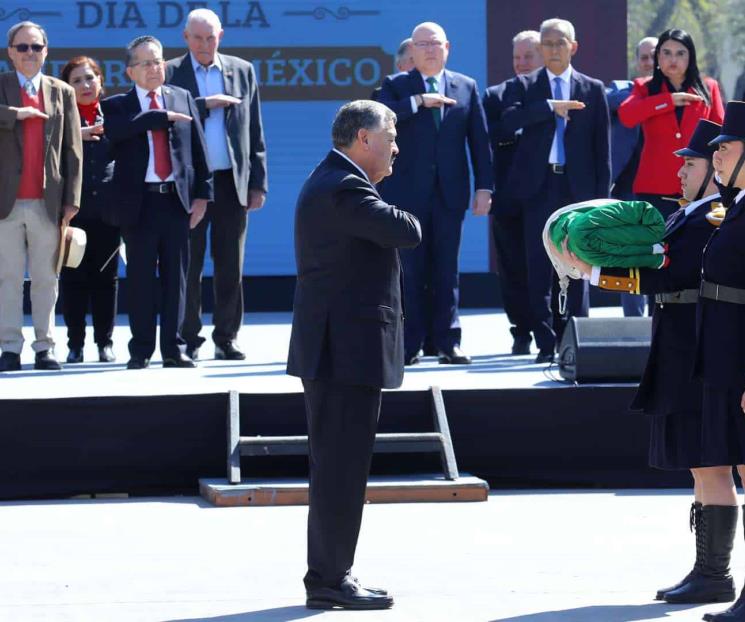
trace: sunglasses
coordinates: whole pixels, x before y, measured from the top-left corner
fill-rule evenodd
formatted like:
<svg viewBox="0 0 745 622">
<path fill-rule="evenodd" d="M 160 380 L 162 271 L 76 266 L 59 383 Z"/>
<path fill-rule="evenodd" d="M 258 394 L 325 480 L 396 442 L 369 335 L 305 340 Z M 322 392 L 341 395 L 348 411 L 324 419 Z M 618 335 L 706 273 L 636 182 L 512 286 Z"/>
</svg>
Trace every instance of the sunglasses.
<svg viewBox="0 0 745 622">
<path fill-rule="evenodd" d="M 39 53 L 43 51 L 46 46 L 43 44 L 32 44 L 22 43 L 9 46 L 14 48 L 21 53 L 28 53 L 29 49 L 35 53 Z"/>
</svg>

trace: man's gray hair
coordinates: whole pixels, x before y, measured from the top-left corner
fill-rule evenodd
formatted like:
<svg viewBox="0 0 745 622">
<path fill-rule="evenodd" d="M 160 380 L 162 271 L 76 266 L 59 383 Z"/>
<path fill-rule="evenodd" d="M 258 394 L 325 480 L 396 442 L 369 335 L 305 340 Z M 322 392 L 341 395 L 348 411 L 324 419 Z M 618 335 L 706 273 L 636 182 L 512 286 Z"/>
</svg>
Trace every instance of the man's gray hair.
<svg viewBox="0 0 745 622">
<path fill-rule="evenodd" d="M 394 61 L 397 66 L 401 61 L 409 52 L 411 46 L 413 42 L 410 36 L 401 42 L 396 52 Z"/>
<path fill-rule="evenodd" d="M 530 30 L 526 30 L 518 33 L 513 37 L 512 42 L 513 46 L 524 41 L 531 41 L 537 48 L 540 44 L 540 34 L 538 31 Z"/>
<path fill-rule="evenodd" d="M 199 8 L 191 11 L 187 16 L 185 27 L 185 30 L 189 30 L 190 25 L 194 22 L 203 22 L 215 26 L 218 30 L 222 30 L 222 25 L 219 16 L 212 10 L 205 8 Z"/>
<path fill-rule="evenodd" d="M 370 131 L 379 131 L 391 122 L 395 125 L 397 117 L 389 108 L 382 104 L 371 100 L 356 100 L 345 104 L 337 111 L 332 127 L 332 140 L 334 147 L 338 149 L 351 147 L 355 140 L 360 129 L 366 129 Z"/>
<path fill-rule="evenodd" d="M 553 18 L 543 21 L 540 27 L 540 31 L 541 35 L 548 31 L 557 31 L 567 38 L 571 42 L 576 41 L 575 36 L 575 30 L 573 24 L 566 20 L 558 18 Z"/>
<path fill-rule="evenodd" d="M 48 39 L 47 34 L 43 27 L 36 23 L 29 21 L 23 21 L 11 26 L 7 33 L 7 42 L 9 48 L 13 45 L 16 34 L 21 30 L 25 28 L 34 28 L 38 30 L 42 37 L 44 45 L 48 46 Z"/>
<path fill-rule="evenodd" d="M 130 67 L 135 56 L 135 51 L 140 45 L 151 44 L 161 49 L 161 55 L 162 57 L 163 45 L 158 39 L 151 35 L 144 35 L 136 38 L 129 43 L 126 48 L 126 65 Z"/>
<path fill-rule="evenodd" d="M 650 36 L 642 39 L 637 43 L 636 49 L 635 53 L 637 58 L 639 57 L 639 51 L 642 45 L 646 43 L 650 43 L 654 47 L 656 48 L 658 41 L 657 37 Z"/>
</svg>

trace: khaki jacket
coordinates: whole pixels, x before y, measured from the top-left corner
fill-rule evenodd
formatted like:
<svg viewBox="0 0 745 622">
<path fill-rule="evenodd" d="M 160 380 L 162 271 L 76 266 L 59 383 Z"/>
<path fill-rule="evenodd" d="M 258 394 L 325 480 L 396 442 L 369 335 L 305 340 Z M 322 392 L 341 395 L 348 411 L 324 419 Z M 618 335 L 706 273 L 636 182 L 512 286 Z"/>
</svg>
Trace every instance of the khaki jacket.
<svg viewBox="0 0 745 622">
<path fill-rule="evenodd" d="M 80 206 L 82 175 L 82 145 L 80 121 L 74 91 L 69 85 L 53 77 L 41 76 L 41 86 L 45 111 L 49 116 L 44 125 L 44 199 L 50 219 L 55 223 L 59 222 L 63 205 Z M 23 133 L 22 122 L 17 121 L 15 112 L 9 107 L 22 107 L 18 75 L 14 72 L 0 73 L 0 221 L 10 214 L 16 199 L 21 173 L 23 146 Z"/>
</svg>

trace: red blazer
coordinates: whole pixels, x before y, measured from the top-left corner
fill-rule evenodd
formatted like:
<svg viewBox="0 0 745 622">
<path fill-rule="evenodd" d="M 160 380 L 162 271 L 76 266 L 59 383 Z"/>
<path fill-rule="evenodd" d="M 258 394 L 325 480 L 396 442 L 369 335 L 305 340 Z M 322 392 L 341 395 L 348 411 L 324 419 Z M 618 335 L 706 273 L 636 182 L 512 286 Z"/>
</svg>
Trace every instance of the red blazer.
<svg viewBox="0 0 745 622">
<path fill-rule="evenodd" d="M 718 123 L 723 123 L 724 109 L 718 85 L 714 79 L 703 78 L 710 94 L 711 106 L 703 102 L 696 102 L 684 107 L 681 123 L 678 123 L 672 98 L 664 81 L 659 94 L 649 95 L 647 85 L 651 78 L 640 78 L 635 80 L 631 94 L 618 108 L 618 117 L 623 125 L 630 128 L 641 124 L 644 138 L 644 143 L 639 165 L 633 186 L 633 192 L 666 195 L 679 195 L 681 190 L 680 182 L 677 173 L 682 163 L 680 158 L 674 155 L 674 151 L 686 147 L 694 131 L 699 119 L 703 118 Z M 689 89 L 688 93 L 694 93 L 693 89 Z"/>
</svg>

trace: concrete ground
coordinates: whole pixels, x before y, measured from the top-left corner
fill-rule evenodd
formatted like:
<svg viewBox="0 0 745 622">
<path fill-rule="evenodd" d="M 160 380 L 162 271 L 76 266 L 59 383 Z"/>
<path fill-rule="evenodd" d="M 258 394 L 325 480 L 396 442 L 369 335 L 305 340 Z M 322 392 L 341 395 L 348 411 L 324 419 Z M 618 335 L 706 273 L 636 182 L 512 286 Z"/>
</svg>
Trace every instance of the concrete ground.
<svg viewBox="0 0 745 622">
<path fill-rule="evenodd" d="M 0 503 L 0 621 L 5 622 L 189 622 L 274 622 L 300 620 L 347 622 L 570 622 L 693 621 L 726 605 L 670 606 L 652 601 L 656 589 L 681 579 L 692 563 L 694 542 L 687 525 L 690 496 L 678 491 L 502 491 L 491 494 L 487 503 L 371 505 L 366 508 L 354 572 L 367 584 L 388 588 L 397 600 L 393 610 L 380 612 L 315 612 L 304 609 L 305 507 L 213 508 L 198 498 L 45 501 Z M 739 529 L 732 566 L 739 588 L 745 575 L 745 551 Z"/>
</svg>

